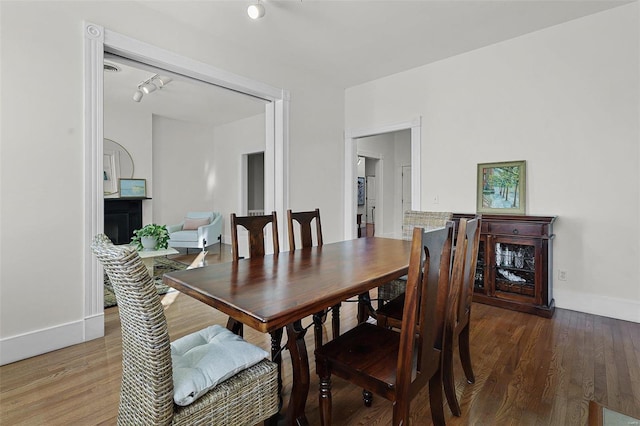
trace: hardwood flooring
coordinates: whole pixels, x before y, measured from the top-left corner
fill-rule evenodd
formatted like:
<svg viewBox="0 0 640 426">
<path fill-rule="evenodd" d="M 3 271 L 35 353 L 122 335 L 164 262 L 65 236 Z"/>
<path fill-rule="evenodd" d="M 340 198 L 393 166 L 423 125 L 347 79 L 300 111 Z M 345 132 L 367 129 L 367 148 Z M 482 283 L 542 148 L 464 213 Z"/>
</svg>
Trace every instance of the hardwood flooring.
<svg viewBox="0 0 640 426">
<path fill-rule="evenodd" d="M 471 330 L 471 349 L 476 380 L 475 384 L 466 383 L 459 360 L 455 361 L 456 386 L 463 414 L 457 419 L 444 407 L 448 425 L 583 425 L 587 423 L 588 401 L 593 399 L 613 409 L 640 419 L 640 324 L 559 309 L 551 320 L 480 304 L 473 304 Z M 121 343 L 117 307 L 105 310 L 105 337 L 0 367 L 0 425 L 108 425 L 116 423 L 121 371 Z M 391 423 L 391 403 L 375 395 L 372 408 L 364 408 L 360 389 L 335 377 L 333 384 L 333 417 L 335 425 L 382 425 Z M 226 324 L 226 316 L 180 293 L 168 295 L 166 312 L 171 338 L 175 339 L 213 323 Z M 306 337 L 310 352 L 311 386 L 306 412 L 311 425 L 319 424 L 317 393 L 318 383 L 313 358 L 313 333 L 310 329 Z M 411 402 L 412 425 L 427 425 L 431 423 L 427 389 Z M 356 303 L 344 303 L 341 313 L 343 331 L 355 325 Z M 245 339 L 270 351 L 269 337 L 245 327 Z M 291 387 L 288 354 L 284 353 L 283 373 L 285 402 Z M 207 263 L 231 260 L 226 245 L 222 254 L 215 250 L 207 256 Z M 171 256 L 187 264 L 196 254 Z M 329 320 L 325 326 L 325 341 L 331 332 Z"/>
</svg>

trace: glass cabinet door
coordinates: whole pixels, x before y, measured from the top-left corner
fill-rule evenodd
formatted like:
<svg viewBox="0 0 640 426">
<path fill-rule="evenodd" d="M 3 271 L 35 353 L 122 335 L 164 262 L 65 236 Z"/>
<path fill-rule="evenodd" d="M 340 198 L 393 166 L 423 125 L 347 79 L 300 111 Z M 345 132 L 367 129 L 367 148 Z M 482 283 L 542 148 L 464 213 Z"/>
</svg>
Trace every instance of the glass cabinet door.
<svg viewBox="0 0 640 426">
<path fill-rule="evenodd" d="M 514 299 L 537 300 L 540 296 L 536 290 L 536 266 L 539 261 L 537 253 L 539 253 L 539 243 L 535 241 L 522 239 L 496 237 L 493 242 L 493 263 L 492 267 L 494 275 L 495 296 Z"/>
</svg>

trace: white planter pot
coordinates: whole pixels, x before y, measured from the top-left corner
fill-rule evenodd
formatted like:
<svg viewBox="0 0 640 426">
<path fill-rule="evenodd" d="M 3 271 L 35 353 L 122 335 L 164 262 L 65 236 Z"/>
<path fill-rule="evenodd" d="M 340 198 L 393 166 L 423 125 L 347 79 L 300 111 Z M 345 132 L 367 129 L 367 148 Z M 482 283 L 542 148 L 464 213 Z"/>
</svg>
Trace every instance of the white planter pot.
<svg viewBox="0 0 640 426">
<path fill-rule="evenodd" d="M 154 251 L 157 243 L 157 239 L 158 238 L 154 237 L 143 236 L 142 238 L 141 236 L 141 242 L 144 251 Z"/>
</svg>

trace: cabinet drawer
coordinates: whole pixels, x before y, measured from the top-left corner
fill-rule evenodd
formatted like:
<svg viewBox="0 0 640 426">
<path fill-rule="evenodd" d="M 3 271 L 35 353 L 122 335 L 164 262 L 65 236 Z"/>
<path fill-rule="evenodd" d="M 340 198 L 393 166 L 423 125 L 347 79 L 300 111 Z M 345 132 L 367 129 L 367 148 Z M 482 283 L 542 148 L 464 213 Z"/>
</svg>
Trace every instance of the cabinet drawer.
<svg viewBox="0 0 640 426">
<path fill-rule="evenodd" d="M 488 228 L 488 233 L 500 235 L 540 237 L 546 235 L 544 224 L 535 224 L 496 222 L 488 222 L 487 226 Z"/>
</svg>

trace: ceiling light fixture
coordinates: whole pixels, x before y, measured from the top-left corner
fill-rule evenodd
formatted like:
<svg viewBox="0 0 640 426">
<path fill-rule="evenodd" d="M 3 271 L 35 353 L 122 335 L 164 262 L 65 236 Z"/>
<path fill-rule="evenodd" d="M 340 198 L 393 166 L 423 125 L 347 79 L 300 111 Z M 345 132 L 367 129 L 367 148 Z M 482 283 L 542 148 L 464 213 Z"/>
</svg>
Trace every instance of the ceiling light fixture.
<svg viewBox="0 0 640 426">
<path fill-rule="evenodd" d="M 140 102 L 144 95 L 147 94 L 147 95 L 159 89 L 161 89 L 167 84 L 173 80 L 169 77 L 156 74 L 137 85 L 137 90 L 134 92 L 133 99 L 136 102 Z"/>
<path fill-rule="evenodd" d="M 247 13 L 250 18 L 254 20 L 261 18 L 265 15 L 265 9 L 264 7 L 260 2 L 249 5 L 247 9 Z"/>
<path fill-rule="evenodd" d="M 134 92 L 133 99 L 136 102 L 140 102 L 144 94 L 143 93 L 141 90 L 137 90 Z"/>
</svg>

